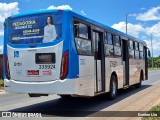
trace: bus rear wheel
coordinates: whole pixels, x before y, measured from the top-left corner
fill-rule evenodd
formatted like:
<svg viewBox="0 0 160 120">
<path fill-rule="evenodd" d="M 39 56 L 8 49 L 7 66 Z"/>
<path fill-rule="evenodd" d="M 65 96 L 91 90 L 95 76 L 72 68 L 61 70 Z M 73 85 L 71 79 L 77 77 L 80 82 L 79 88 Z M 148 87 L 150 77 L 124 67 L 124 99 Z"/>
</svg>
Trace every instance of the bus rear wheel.
<svg viewBox="0 0 160 120">
<path fill-rule="evenodd" d="M 71 95 L 58 95 L 63 99 L 70 99 L 71 97 Z"/>
<path fill-rule="evenodd" d="M 38 94 L 32 93 L 28 93 L 29 97 L 39 97 L 44 96 L 48 96 L 48 94 Z"/>
<path fill-rule="evenodd" d="M 111 76 L 110 85 L 109 98 L 111 99 L 115 99 L 117 95 L 117 87 L 118 89 L 117 83 L 117 79 L 115 75 L 113 75 Z"/>
</svg>

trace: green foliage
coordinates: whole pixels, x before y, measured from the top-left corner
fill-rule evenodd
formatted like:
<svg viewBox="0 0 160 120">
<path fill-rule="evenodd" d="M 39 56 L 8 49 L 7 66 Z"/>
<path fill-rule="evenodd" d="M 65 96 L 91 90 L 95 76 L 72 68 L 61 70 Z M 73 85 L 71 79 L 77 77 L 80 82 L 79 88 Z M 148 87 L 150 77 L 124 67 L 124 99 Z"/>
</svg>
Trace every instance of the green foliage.
<svg viewBox="0 0 160 120">
<path fill-rule="evenodd" d="M 148 68 L 149 71 L 160 70 L 160 68 Z"/>
<path fill-rule="evenodd" d="M 153 107 L 148 111 L 146 112 L 152 114 L 154 113 L 158 115 L 158 117 L 143 117 L 142 120 L 160 120 L 160 116 L 159 118 L 160 112 L 160 105 L 158 105 Z"/>
<path fill-rule="evenodd" d="M 2 80 L 0 80 L 0 89 L 3 89 L 4 81 Z"/>
<path fill-rule="evenodd" d="M 156 57 L 154 57 L 152 58 L 152 56 L 148 62 L 148 67 L 151 68 L 152 66 L 152 61 L 153 59 L 153 68 L 160 68 L 160 56 Z"/>
</svg>

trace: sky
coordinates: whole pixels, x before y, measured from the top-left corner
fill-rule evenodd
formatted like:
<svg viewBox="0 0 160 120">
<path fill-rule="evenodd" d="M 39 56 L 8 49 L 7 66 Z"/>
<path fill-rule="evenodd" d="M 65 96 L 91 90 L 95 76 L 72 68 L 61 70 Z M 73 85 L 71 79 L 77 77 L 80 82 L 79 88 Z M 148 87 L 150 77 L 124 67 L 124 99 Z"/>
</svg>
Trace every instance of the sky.
<svg viewBox="0 0 160 120">
<path fill-rule="evenodd" d="M 151 36 L 152 34 L 153 50 L 153 56 L 155 57 L 160 55 L 160 22 L 160 0 L 0 0 L 0 53 L 4 52 L 3 51 L 3 34 L 4 36 L 3 25 L 4 19 L 9 16 L 13 15 L 30 11 L 38 10 L 43 9 L 53 9 L 57 8 L 62 9 L 69 9 L 77 13 L 92 19 L 98 22 L 102 23 L 106 25 L 114 28 L 123 32 L 126 32 L 126 15 L 127 13 L 128 27 L 128 34 L 145 41 L 150 49 L 151 51 Z"/>
</svg>

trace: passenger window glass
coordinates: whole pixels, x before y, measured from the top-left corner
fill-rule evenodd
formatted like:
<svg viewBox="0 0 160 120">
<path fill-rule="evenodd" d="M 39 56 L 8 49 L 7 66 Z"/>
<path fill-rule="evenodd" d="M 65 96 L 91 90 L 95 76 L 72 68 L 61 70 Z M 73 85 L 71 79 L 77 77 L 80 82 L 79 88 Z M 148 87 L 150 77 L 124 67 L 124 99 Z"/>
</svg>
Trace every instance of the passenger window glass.
<svg viewBox="0 0 160 120">
<path fill-rule="evenodd" d="M 77 49 L 79 54 L 83 54 L 90 55 L 91 53 L 91 41 L 78 38 L 75 38 Z"/>
<path fill-rule="evenodd" d="M 105 55 L 108 56 L 113 56 L 114 55 L 113 46 L 114 45 L 106 44 L 105 45 Z"/>
<path fill-rule="evenodd" d="M 133 49 L 133 41 L 131 39 L 129 42 L 129 48 L 132 49 Z"/>
<path fill-rule="evenodd" d="M 76 37 L 80 37 L 86 39 L 90 39 L 91 37 L 91 33 L 90 29 L 91 31 L 90 27 L 82 23 L 80 23 L 76 21 L 74 23 L 75 35 Z"/>
<path fill-rule="evenodd" d="M 135 58 L 138 59 L 139 59 L 139 51 L 135 50 Z"/>
<path fill-rule="evenodd" d="M 84 24 L 77 21 L 75 21 L 74 24 L 74 31 L 75 39 L 77 50 L 79 54 L 87 55 L 91 55 L 91 31 L 90 26 Z"/>
<path fill-rule="evenodd" d="M 74 24 L 74 33 L 75 37 L 76 37 L 80 36 L 78 35 L 79 29 L 78 31 L 79 26 L 78 28 L 79 23 L 75 21 Z"/>
<path fill-rule="evenodd" d="M 141 44 L 139 44 L 139 50 L 142 51 L 143 51 L 143 45 Z"/>
<path fill-rule="evenodd" d="M 107 33 L 107 37 L 106 35 L 107 39 L 107 43 L 109 44 L 113 44 L 112 38 L 112 34 L 111 33 Z"/>
<path fill-rule="evenodd" d="M 106 33 L 105 47 L 105 55 L 108 56 L 113 56 L 114 55 L 113 46 L 112 34 L 110 33 Z"/>
<path fill-rule="evenodd" d="M 133 49 L 129 49 L 129 58 L 134 58 L 134 50 Z"/>
<path fill-rule="evenodd" d="M 121 45 L 120 41 L 120 37 L 116 35 L 114 37 L 114 42 L 115 44 L 113 45 L 120 46 Z"/>
<path fill-rule="evenodd" d="M 140 59 L 144 59 L 144 58 L 143 45 L 141 44 L 139 44 L 140 55 Z"/>
<path fill-rule="evenodd" d="M 114 55 L 119 56 L 121 56 L 121 47 L 117 46 L 114 46 Z"/>
<path fill-rule="evenodd" d="M 135 44 L 135 50 L 139 50 L 139 45 L 136 41 Z"/>
<path fill-rule="evenodd" d="M 144 53 L 140 51 L 140 59 L 143 59 L 144 57 Z"/>
<path fill-rule="evenodd" d="M 87 25 L 85 25 L 81 23 L 79 25 L 79 37 L 85 38 L 88 39 L 88 29 Z"/>
</svg>

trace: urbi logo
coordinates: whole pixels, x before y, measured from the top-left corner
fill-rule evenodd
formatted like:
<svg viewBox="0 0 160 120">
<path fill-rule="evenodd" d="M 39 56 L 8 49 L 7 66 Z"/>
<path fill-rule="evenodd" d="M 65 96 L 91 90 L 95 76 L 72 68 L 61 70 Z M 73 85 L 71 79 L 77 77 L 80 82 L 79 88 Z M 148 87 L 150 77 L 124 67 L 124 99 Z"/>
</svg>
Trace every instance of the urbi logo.
<svg viewBox="0 0 160 120">
<path fill-rule="evenodd" d="M 18 58 L 19 56 L 19 51 L 14 51 L 14 58 Z"/>
</svg>

